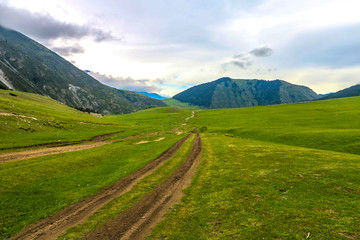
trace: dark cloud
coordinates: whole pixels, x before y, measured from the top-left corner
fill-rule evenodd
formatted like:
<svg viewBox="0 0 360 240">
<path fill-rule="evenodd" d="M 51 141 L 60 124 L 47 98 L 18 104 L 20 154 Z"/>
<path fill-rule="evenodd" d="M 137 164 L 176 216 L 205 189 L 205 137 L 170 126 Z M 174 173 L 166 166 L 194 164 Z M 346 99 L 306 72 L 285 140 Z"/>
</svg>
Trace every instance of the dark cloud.
<svg viewBox="0 0 360 240">
<path fill-rule="evenodd" d="M 153 85 L 153 82 L 153 81 L 146 79 L 136 80 L 129 77 L 125 78 L 119 77 L 115 77 L 106 75 L 96 72 L 90 72 L 90 71 L 87 73 L 102 83 L 106 85 L 120 89 L 128 90 L 133 91 L 147 92 L 156 93 L 160 92 L 161 89 Z M 154 81 L 156 84 L 159 80 L 158 79 Z"/>
<path fill-rule="evenodd" d="M 252 62 L 247 58 L 243 58 L 238 60 L 237 61 L 235 56 L 234 56 L 233 60 L 225 63 L 221 65 L 224 72 L 226 72 L 228 67 L 231 66 L 233 66 L 238 67 L 242 69 L 246 69 L 248 67 L 252 65 Z"/>
<path fill-rule="evenodd" d="M 255 56 L 256 57 L 267 57 L 272 55 L 273 54 L 273 50 L 271 48 L 267 47 L 262 47 L 260 48 L 256 48 L 250 51 L 249 53 Z"/>
<path fill-rule="evenodd" d="M 243 69 L 245 69 L 246 63 L 245 62 L 235 61 L 231 61 L 233 62 L 229 62 L 232 64 Z"/>
<path fill-rule="evenodd" d="M 101 30 L 88 25 L 79 25 L 71 23 L 67 23 L 59 21 L 48 14 L 33 13 L 28 10 L 10 7 L 3 3 L 0 3 L 0 25 L 9 28 L 19 31 L 26 34 L 46 40 L 61 38 L 73 38 L 77 39 L 89 36 L 94 38 L 96 41 L 113 40 L 118 40 L 109 32 L 105 32 Z"/>
<path fill-rule="evenodd" d="M 236 54 L 233 58 L 235 59 L 242 58 L 244 57 L 244 54 L 239 54 L 237 56 Z"/>
<path fill-rule="evenodd" d="M 85 52 L 85 49 L 81 46 L 79 44 L 75 44 L 71 46 L 54 47 L 51 49 L 60 55 L 63 56 L 70 56 L 74 54 L 83 53 Z"/>
</svg>

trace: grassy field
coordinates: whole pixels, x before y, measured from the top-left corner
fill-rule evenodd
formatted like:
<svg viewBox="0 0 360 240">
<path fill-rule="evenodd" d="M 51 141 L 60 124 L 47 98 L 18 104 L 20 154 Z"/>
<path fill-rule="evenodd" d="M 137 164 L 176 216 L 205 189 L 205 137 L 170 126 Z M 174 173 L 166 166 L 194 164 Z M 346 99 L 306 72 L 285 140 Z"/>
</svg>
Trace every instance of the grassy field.
<svg viewBox="0 0 360 240">
<path fill-rule="evenodd" d="M 134 145 L 130 140 L 111 144 L 87 150 L 53 155 L 21 161 L 11 162 L 5 163 L 0 165 L 0 230 L 1 237 L 7 237 L 29 224 L 47 216 L 59 210 L 68 205 L 93 194 L 100 189 L 111 184 L 120 178 L 138 169 L 159 155 L 183 136 L 171 134 L 162 136 L 166 138 L 159 142 L 154 141 L 144 144 Z"/>
<path fill-rule="evenodd" d="M 71 228 L 59 238 L 65 240 L 72 239 L 76 239 L 83 238 L 87 233 L 96 229 L 100 227 L 109 220 L 113 218 L 118 214 L 122 212 L 135 202 L 145 195 L 149 193 L 178 167 L 186 158 L 190 151 L 192 144 L 194 140 L 194 136 L 188 140 L 180 150 L 170 159 L 162 166 L 153 173 L 138 183 L 132 190 L 125 194 L 113 200 L 88 219 L 88 220 L 77 226 L 78 227 Z"/>
<path fill-rule="evenodd" d="M 357 239 L 360 235 L 360 214 L 357 210 L 360 203 L 360 156 L 356 155 L 304 148 L 231 137 L 215 134 L 204 134 L 203 138 L 204 144 L 202 163 L 191 187 L 186 190 L 187 195 L 182 203 L 173 208 L 167 216 L 166 220 L 159 224 L 147 239 L 252 239 L 305 239 L 310 233 L 310 239 Z"/>
<path fill-rule="evenodd" d="M 305 147 L 360 154 L 360 97 L 353 97 L 334 100 L 310 102 L 311 103 L 279 105 L 259 107 L 232 109 L 223 109 L 197 112 L 198 118 L 193 118 L 190 122 L 203 131 L 208 132 L 227 134 L 239 137 Z"/>
<path fill-rule="evenodd" d="M 110 138 L 121 141 L 107 145 L 86 150 L 39 157 L 23 161 L 8 162 L 0 165 L 0 238 L 8 237 L 25 226 L 49 215 L 68 205 L 86 197 L 111 184 L 120 178 L 138 169 L 159 155 L 186 134 L 187 127 L 181 125 L 192 112 L 173 108 L 155 108 L 127 115 L 101 116 L 95 116 L 72 109 L 49 98 L 33 94 L 0 90 L 0 114 L 1 132 L 0 148 L 23 146 L 56 141 L 71 141 L 90 138 L 97 135 L 118 131 L 122 131 Z M 149 143 L 133 145 L 140 141 L 147 141 Z M 160 138 L 165 138 L 161 141 L 153 141 Z"/>
<path fill-rule="evenodd" d="M 183 199 L 183 203 L 173 208 L 165 221 L 158 225 L 148 239 L 307 239 L 360 239 L 360 214 L 356 210 L 360 202 L 360 155 L 360 97 L 310 103 L 236 109 L 226 109 L 196 112 L 197 116 L 189 121 L 203 131 L 204 148 L 202 163 L 192 186 L 187 191 L 187 196 Z"/>
<path fill-rule="evenodd" d="M 115 115 L 102 117 L 101 115 L 94 115 L 78 111 L 49 98 L 35 94 L 10 91 L 0 90 L 0 132 L 2 137 L 0 140 L 0 150 L 4 148 L 33 145 L 38 144 L 52 142 L 73 141 L 91 138 L 98 135 L 114 132 L 123 131 L 114 138 L 121 138 L 134 135 L 141 133 L 154 131 L 161 132 L 171 131 L 181 123 L 190 115 L 190 111 L 171 107 L 163 108 L 154 108 L 131 114 L 123 115 Z"/>
<path fill-rule="evenodd" d="M 145 165 L 193 129 L 200 129 L 203 141 L 203 150 L 201 162 L 192 184 L 187 190 L 182 203 L 173 207 L 165 220 L 156 227 L 147 239 L 360 239 L 360 213 L 356 210 L 360 204 L 360 97 L 347 98 L 307 103 L 234 109 L 195 110 L 195 116 L 185 124 L 186 119 L 192 114 L 192 110 L 172 107 L 154 108 L 126 115 L 96 116 L 78 111 L 45 97 L 32 94 L 0 90 L 0 148 L 19 146 L 58 141 L 70 141 L 90 138 L 99 134 L 121 131 L 109 139 L 118 141 L 104 146 L 75 152 L 71 152 L 0 164 L 0 239 L 7 238 L 26 226 L 92 194 Z M 79 226 L 70 229 L 59 238 L 63 239 L 77 239 L 102 225 L 153 189 L 175 170 L 189 152 L 193 139 L 190 139 L 173 157 L 156 171 L 139 182 L 130 192 L 115 199 Z M 141 141 L 148 141 L 143 144 L 133 144 Z"/>
</svg>

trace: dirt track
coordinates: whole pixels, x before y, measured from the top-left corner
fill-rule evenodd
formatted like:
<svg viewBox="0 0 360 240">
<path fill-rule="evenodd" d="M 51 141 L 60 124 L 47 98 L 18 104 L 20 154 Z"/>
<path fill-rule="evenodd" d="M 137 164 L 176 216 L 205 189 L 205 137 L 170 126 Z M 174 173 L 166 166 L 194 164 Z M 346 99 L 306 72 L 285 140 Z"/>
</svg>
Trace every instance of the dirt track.
<svg viewBox="0 0 360 240">
<path fill-rule="evenodd" d="M 138 202 L 126 211 L 114 219 L 110 221 L 101 228 L 87 235 L 85 239 L 104 239 L 108 240 L 119 239 L 129 239 L 133 240 L 142 239 L 150 232 L 152 227 L 156 225 L 163 217 L 163 216 L 172 205 L 181 200 L 182 196 L 182 189 L 190 185 L 191 179 L 194 174 L 199 161 L 202 147 L 201 144 L 201 139 L 198 134 L 190 154 L 184 163 L 180 165 L 178 169 L 162 183 L 151 193 L 143 197 L 143 199 Z"/>
<path fill-rule="evenodd" d="M 102 141 L 104 138 L 112 136 L 120 132 L 114 132 L 116 133 L 105 134 L 93 137 L 93 138 L 85 140 L 65 142 L 60 142 L 50 143 L 21 147 L 17 147 L 17 149 L 35 147 L 46 147 L 46 148 L 30 150 L 18 152 L 4 153 L 0 154 L 0 164 L 6 162 L 11 161 L 22 160 L 30 158 L 43 156 L 53 154 L 63 153 L 66 152 L 83 150 L 105 145 L 115 141 Z M 83 144 L 78 144 L 78 143 L 86 142 Z"/>
<path fill-rule="evenodd" d="M 153 160 L 137 171 L 119 180 L 111 186 L 101 190 L 95 195 L 78 202 L 39 222 L 31 225 L 27 227 L 10 239 L 24 239 L 28 240 L 37 239 L 39 240 L 44 239 L 44 240 L 55 239 L 63 232 L 70 227 L 77 225 L 84 221 L 89 216 L 116 197 L 128 192 L 134 185 L 142 179 L 150 174 L 163 164 L 167 160 L 175 154 L 189 137 L 190 135 L 179 141 L 157 158 Z"/>
<path fill-rule="evenodd" d="M 0 150 L 23 149 L 33 148 L 40 147 L 48 147 L 48 148 L 52 147 L 56 147 L 72 145 L 81 143 L 85 142 L 94 141 L 100 141 L 107 137 L 110 137 L 118 133 L 122 132 L 124 131 L 118 131 L 116 132 L 105 134 L 99 135 L 89 139 L 85 139 L 76 141 L 66 141 L 56 142 L 44 143 L 32 145 L 24 146 L 12 147 L 4 148 L 0 148 Z"/>
</svg>

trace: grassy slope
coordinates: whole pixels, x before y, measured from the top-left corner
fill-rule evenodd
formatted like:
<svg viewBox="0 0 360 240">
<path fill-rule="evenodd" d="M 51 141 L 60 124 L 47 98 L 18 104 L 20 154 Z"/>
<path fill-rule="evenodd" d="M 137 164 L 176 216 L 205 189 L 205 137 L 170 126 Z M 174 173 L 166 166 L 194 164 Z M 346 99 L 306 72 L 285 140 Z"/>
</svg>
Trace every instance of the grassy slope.
<svg viewBox="0 0 360 240">
<path fill-rule="evenodd" d="M 78 111 L 60 103 L 50 98 L 35 94 L 11 91 L 0 90 L 0 113 L 14 113 L 18 116 L 5 116 L 0 114 L 0 132 L 2 137 L 0 140 L 0 148 L 31 145 L 35 144 L 58 141 L 78 140 L 90 138 L 97 135 L 123 130 L 125 126 L 116 125 L 102 118 Z M 11 96 L 10 93 L 17 95 L 18 96 Z"/>
<path fill-rule="evenodd" d="M 360 97 L 354 97 L 348 98 L 324 101 L 319 101 L 303 104 L 292 104 L 273 106 L 259 107 L 236 109 L 226 109 L 206 111 L 201 111 L 196 114 L 200 117 L 192 119 L 193 124 L 200 128 L 207 128 L 207 132 L 214 132 L 228 134 L 240 137 L 249 138 L 258 140 L 276 142 L 291 145 L 359 154 L 360 154 Z"/>
<path fill-rule="evenodd" d="M 360 203 L 360 180 L 359 131 L 360 97 L 312 103 L 240 109 L 202 111 L 198 112 L 198 117 L 191 121 L 203 130 L 204 149 L 202 163 L 192 185 L 187 191 L 183 203 L 173 208 L 166 220 L 156 227 L 149 239 L 305 239 L 310 233 L 310 239 L 360 239 L 359 212 L 355 210 Z M 350 154 L 342 152 L 357 153 Z M 304 146 L 309 148 L 296 147 Z"/>
<path fill-rule="evenodd" d="M 165 99 L 160 100 L 169 106 L 182 108 L 187 109 L 200 109 L 200 107 L 195 105 L 191 105 L 191 104 L 179 101 L 172 98 L 169 98 Z"/>
<path fill-rule="evenodd" d="M 359 154 L 360 98 L 347 98 L 313 103 L 236 109 L 227 109 L 196 112 L 197 116 L 189 122 L 203 131 L 204 147 L 202 162 L 193 184 L 188 190 L 183 203 L 173 208 L 166 220 L 157 227 L 150 239 L 275 239 L 304 239 L 308 234 L 315 239 L 360 238 L 359 214 L 355 210 L 360 203 L 360 176 L 358 170 L 360 166 L 360 156 L 351 153 Z M 122 125 L 127 130 L 120 137 L 130 136 L 144 132 L 153 132 L 142 135 L 150 140 L 165 134 L 166 140 L 135 146 L 130 143 L 140 140 L 135 138 L 94 149 L 85 150 L 77 153 L 67 153 L 0 165 L 0 179 L 1 231 L 2 237 L 8 236 L 26 225 L 92 193 L 141 166 L 179 138 L 172 130 L 181 130 L 179 126 L 192 111 L 175 108 L 157 108 L 120 116 L 109 116 L 99 119 L 80 112 L 80 117 L 72 117 L 75 112 L 68 115 L 60 113 L 57 117 L 52 116 L 57 110 L 42 111 L 39 106 L 38 118 L 44 115 L 56 121 L 91 121 L 95 123 L 104 122 Z M 76 138 L 76 132 L 70 134 L 71 128 L 59 130 L 63 137 L 69 134 L 68 139 Z M 22 120 L 16 119 L 11 125 L 17 132 L 16 125 Z M 12 109 L 23 109 L 16 103 Z M 22 113 L 32 115 L 37 111 Z M 48 132 L 39 127 L 38 131 Z M 7 107 L 12 104 L 1 103 Z M 27 106 L 22 111 L 29 111 Z"/>
<path fill-rule="evenodd" d="M 124 131 L 124 133 L 118 134 L 118 137 L 129 136 L 146 131 L 168 131 L 180 124 L 190 115 L 190 111 L 170 107 L 164 108 L 153 108 L 138 112 L 126 115 L 107 115 L 104 117 L 99 117 L 75 110 L 50 98 L 35 94 L 11 91 L 0 90 L 0 130 L 2 138 L 0 138 L 0 148 L 31 145 L 49 142 L 87 139 L 97 135 L 119 131 Z M 14 113 L 18 116 L 7 116 L 1 115 L 1 113 Z M 11 96 L 10 93 L 16 94 L 18 96 Z"/>
<path fill-rule="evenodd" d="M 100 134 L 122 130 L 123 132 L 111 138 L 116 139 L 124 139 L 119 142 L 104 146 L 86 150 L 46 156 L 22 161 L 0 164 L 0 238 L 8 237 L 30 223 L 47 216 L 72 203 L 92 194 L 137 169 L 156 157 L 185 134 L 179 134 L 180 128 L 186 128 L 186 126 L 179 127 L 191 113 L 191 111 L 168 107 L 164 108 L 155 108 L 131 114 L 107 116 L 101 118 L 77 111 L 48 98 L 34 94 L 14 92 L 17 96 L 11 96 L 9 91 L 0 91 L 0 113 L 13 113 L 26 116 L 0 116 L 1 147 L 8 146 L 17 146 L 61 140 L 75 140 L 87 138 Z M 149 143 L 134 145 L 132 144 L 147 139 Z M 153 141 L 161 136 L 166 138 L 159 142 Z M 20 129 L 20 127 L 33 129 L 33 132 Z M 36 120 L 27 117 L 34 117 Z"/>
</svg>

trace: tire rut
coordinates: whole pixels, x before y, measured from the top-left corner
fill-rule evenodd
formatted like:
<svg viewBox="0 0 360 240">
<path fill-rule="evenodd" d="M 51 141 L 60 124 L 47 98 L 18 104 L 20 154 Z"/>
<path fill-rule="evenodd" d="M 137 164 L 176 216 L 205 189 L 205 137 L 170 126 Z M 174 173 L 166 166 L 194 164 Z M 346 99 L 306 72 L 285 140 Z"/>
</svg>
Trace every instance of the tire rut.
<svg viewBox="0 0 360 240">
<path fill-rule="evenodd" d="M 108 222 L 101 228 L 90 233 L 84 238 L 89 239 L 99 239 L 103 240 L 122 239 L 128 239 L 135 240 L 145 238 L 150 232 L 152 227 L 162 220 L 164 215 L 172 205 L 180 201 L 183 195 L 182 190 L 190 184 L 200 159 L 202 147 L 201 139 L 198 133 L 192 149 L 185 162 L 180 165 L 171 175 L 152 192 L 144 196 L 143 199 L 136 203 L 134 205 L 124 212 Z"/>
<path fill-rule="evenodd" d="M 113 199 L 131 190 L 131 188 L 141 180 L 153 172 L 167 160 L 171 158 L 180 148 L 191 135 L 190 134 L 179 141 L 159 156 L 140 169 L 119 180 L 114 184 L 99 191 L 97 194 L 82 200 L 61 210 L 55 214 L 36 223 L 25 227 L 22 231 L 10 238 L 11 239 L 31 240 L 35 239 L 42 240 L 56 239 L 58 236 L 69 228 L 77 225 L 86 220 L 88 217 Z"/>
</svg>

